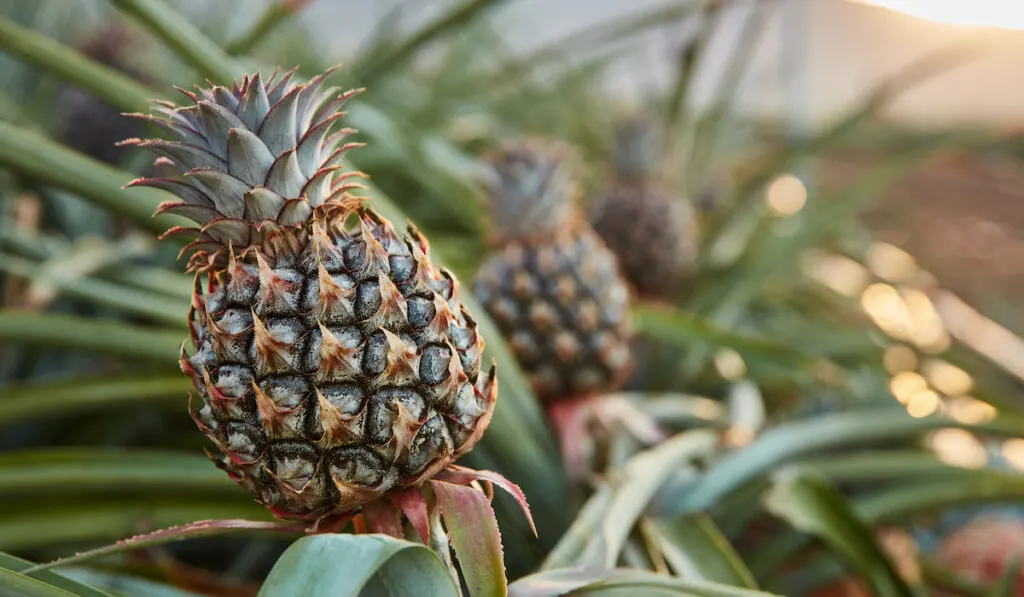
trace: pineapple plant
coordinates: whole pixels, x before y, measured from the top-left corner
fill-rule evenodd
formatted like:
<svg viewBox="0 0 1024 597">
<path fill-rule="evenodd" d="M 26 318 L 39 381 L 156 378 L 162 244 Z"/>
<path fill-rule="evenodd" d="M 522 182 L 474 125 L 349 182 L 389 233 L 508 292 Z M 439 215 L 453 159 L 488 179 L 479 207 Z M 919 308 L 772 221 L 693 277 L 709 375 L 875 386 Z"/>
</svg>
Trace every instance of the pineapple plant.
<svg viewBox="0 0 1024 597">
<path fill-rule="evenodd" d="M 612 176 L 590 206 L 589 217 L 594 229 L 600 234 L 604 241 L 618 256 L 625 275 L 641 298 L 669 298 L 678 290 L 696 260 L 698 236 L 696 215 L 690 202 L 674 196 L 667 191 L 659 178 L 661 163 L 661 137 L 654 121 L 635 116 L 622 120 L 616 130 L 610 157 Z"/>
<path fill-rule="evenodd" d="M 59 139 L 68 146 L 109 164 L 118 164 L 124 156 L 126 148 L 117 145 L 118 141 L 143 134 L 140 123 L 122 118 L 120 110 L 94 95 L 72 87 L 65 87 L 58 93 L 56 109 L 60 119 Z M 139 50 L 142 40 L 119 21 L 113 21 L 88 32 L 78 45 L 78 49 L 83 55 L 144 83 L 150 83 L 152 78 L 133 64 L 132 55 Z"/>
<path fill-rule="evenodd" d="M 633 362 L 630 347 L 633 336 L 628 285 L 621 275 L 617 259 L 579 213 L 576 161 L 573 152 L 567 144 L 533 138 L 505 141 L 484 158 L 489 168 L 485 187 L 494 225 L 492 243 L 497 247 L 479 266 L 474 285 L 475 293 L 510 344 L 559 437 L 567 464 L 574 474 L 580 474 L 584 456 L 580 447 L 586 436 L 588 421 L 595 415 L 607 414 L 606 404 L 597 398 L 618 390 L 631 372 Z"/>
<path fill-rule="evenodd" d="M 185 92 L 189 105 L 159 102 L 156 115 L 133 115 L 167 130 L 176 140 L 134 139 L 125 143 L 153 151 L 180 171 L 178 178 L 141 178 L 128 185 L 162 188 L 178 196 L 156 210 L 190 218 L 197 226 L 171 228 L 164 237 L 188 236 L 194 240 L 185 247 L 195 280 L 189 320 L 193 350 L 182 347 L 180 366 L 191 378 L 201 399 L 192 416 L 221 452 L 214 462 L 280 518 L 312 522 L 348 513 L 391 492 L 419 486 L 471 449 L 488 425 L 496 400 L 495 368 L 482 366 L 482 341 L 473 318 L 461 303 L 455 277 L 431 264 L 428 243 L 412 225 L 403 235 L 354 193 L 359 172 L 342 170 L 341 158 L 359 143 L 343 142 L 352 129 L 331 130 L 344 113 L 338 111 L 358 90 L 341 93 L 324 85 L 327 72 L 306 83 L 292 83 L 293 72 L 264 79 L 258 72 L 229 87 L 215 86 Z"/>
</svg>

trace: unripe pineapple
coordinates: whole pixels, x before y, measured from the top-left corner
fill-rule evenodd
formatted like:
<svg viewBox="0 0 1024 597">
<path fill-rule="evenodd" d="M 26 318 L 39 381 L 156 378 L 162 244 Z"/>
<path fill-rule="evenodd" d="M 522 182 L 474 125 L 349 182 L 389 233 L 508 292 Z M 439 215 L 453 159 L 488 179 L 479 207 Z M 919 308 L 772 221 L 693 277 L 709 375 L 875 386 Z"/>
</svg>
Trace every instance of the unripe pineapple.
<svg viewBox="0 0 1024 597">
<path fill-rule="evenodd" d="M 430 264 L 428 243 L 412 226 L 403 234 L 351 193 L 353 172 L 340 173 L 342 155 L 357 143 L 339 144 L 352 130 L 331 131 L 346 100 L 356 94 L 322 86 L 326 73 L 305 84 L 291 83 L 291 72 L 275 82 L 256 74 L 229 88 L 217 86 L 186 93 L 192 104 L 184 108 L 162 101 L 157 109 L 164 117 L 136 116 L 165 127 L 177 140 L 130 140 L 170 160 L 184 175 L 179 179 L 141 179 L 132 183 L 170 190 L 181 200 L 163 204 L 158 211 L 194 219 L 198 227 L 171 229 L 168 234 L 192 234 L 190 269 L 197 272 L 190 318 L 192 353 L 183 346 L 180 363 L 203 399 L 193 418 L 224 455 L 213 460 L 280 518 L 313 521 L 350 511 L 386 494 L 423 483 L 470 449 L 481 436 L 493 412 L 497 390 L 494 367 L 482 371 L 482 342 L 473 319 L 460 302 L 455 278 Z"/>
<path fill-rule="evenodd" d="M 626 276 L 640 295 L 650 297 L 670 296 L 686 277 L 696 258 L 698 237 L 696 216 L 689 202 L 666 192 L 659 184 L 658 175 L 661 160 L 659 134 L 653 123 L 638 119 L 629 119 L 619 127 L 611 156 L 613 174 L 610 183 L 590 206 L 589 217 L 592 225 L 609 247 L 617 254 Z"/>
<path fill-rule="evenodd" d="M 58 136 L 62 143 L 95 159 L 111 164 L 117 164 L 122 158 L 126 149 L 117 145 L 120 140 L 142 134 L 143 129 L 140 123 L 124 119 L 119 110 L 94 95 L 73 86 L 64 86 L 58 92 L 56 102 L 56 112 L 60 121 Z M 138 50 L 139 42 L 121 23 L 110 22 L 92 31 L 77 45 L 77 50 L 87 57 L 141 82 L 148 83 L 149 78 L 130 64 L 132 53 Z"/>
<path fill-rule="evenodd" d="M 629 310 L 629 291 L 619 272 L 615 256 L 576 211 L 577 189 L 571 156 L 566 146 L 537 140 L 506 142 L 488 157 L 492 177 L 487 183 L 498 249 L 483 261 L 476 278 L 474 291 L 507 339 L 540 399 L 553 402 L 616 390 L 629 373 L 631 362 L 629 343 L 632 334 Z"/>
</svg>

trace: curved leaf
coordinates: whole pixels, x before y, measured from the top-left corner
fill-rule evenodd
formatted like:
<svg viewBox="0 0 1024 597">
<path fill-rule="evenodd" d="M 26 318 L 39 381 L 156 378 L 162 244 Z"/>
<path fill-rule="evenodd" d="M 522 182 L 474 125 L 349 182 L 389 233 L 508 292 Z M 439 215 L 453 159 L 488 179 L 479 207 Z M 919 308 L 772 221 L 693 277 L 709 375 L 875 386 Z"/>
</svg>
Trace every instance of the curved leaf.
<svg viewBox="0 0 1024 597">
<path fill-rule="evenodd" d="M 25 573 L 31 573 L 65 565 L 78 563 L 100 557 L 183 540 L 214 536 L 246 531 L 252 532 L 301 533 L 305 528 L 299 524 L 289 524 L 277 522 L 252 521 L 241 519 L 228 519 L 226 520 L 205 520 L 168 528 L 123 539 L 111 545 L 107 545 L 26 569 Z"/>
<path fill-rule="evenodd" d="M 8 343 L 57 347 L 122 357 L 133 360 L 147 360 L 170 365 L 176 362 L 181 344 L 186 338 L 184 333 L 137 326 L 110 320 L 103 320 L 62 314 L 17 312 L 0 310 L 0 341 Z"/>
<path fill-rule="evenodd" d="M 171 198 L 170 194 L 157 189 L 139 186 L 123 189 L 135 176 L 114 168 L 65 147 L 54 141 L 20 127 L 0 121 L 0 164 L 25 176 L 81 196 L 99 206 L 129 218 L 141 228 L 161 233 L 177 225 L 189 225 L 189 221 L 176 216 L 164 215 L 153 217 L 156 208 L 161 202 Z"/>
<path fill-rule="evenodd" d="M 30 500 L 4 503 L 4 515 L 0 515 L 0 549 L 15 551 L 62 544 L 117 541 L 134 535 L 145 528 L 163 528 L 192 523 L 198 520 L 223 519 L 251 519 L 268 521 L 271 517 L 264 508 L 254 503 L 228 502 L 222 499 L 205 501 L 177 499 L 170 501 L 158 501 L 138 499 L 86 501 L 80 498 L 69 502 L 44 501 L 37 498 Z"/>
<path fill-rule="evenodd" d="M 0 585 L 3 589 L 3 596 L 8 597 L 79 597 L 74 593 L 50 584 L 18 573 L 10 570 L 0 568 Z"/>
<path fill-rule="evenodd" d="M 711 581 L 744 588 L 758 589 L 756 581 L 735 550 L 710 517 L 704 514 L 700 514 L 669 520 L 648 520 L 644 526 L 647 535 L 656 541 L 659 549 L 668 564 L 676 574 L 685 578 Z"/>
<path fill-rule="evenodd" d="M 185 412 L 187 395 L 192 389 L 192 381 L 178 371 L 171 374 L 157 373 L 143 375 L 92 376 L 28 383 L 5 387 L 0 403 L 0 425 L 33 419 L 78 415 L 85 411 L 130 405 L 144 405 L 148 408 L 175 409 Z"/>
<path fill-rule="evenodd" d="M 739 588 L 703 581 L 678 579 L 645 571 L 582 567 L 552 570 L 531 575 L 510 584 L 508 597 L 559 597 L 571 595 L 575 597 L 605 595 L 676 595 L 682 597 L 769 597 L 770 593 Z"/>
<path fill-rule="evenodd" d="M 886 406 L 850 412 L 832 413 L 781 425 L 764 433 L 753 443 L 720 459 L 691 491 L 684 495 L 674 506 L 672 514 L 707 510 L 721 498 L 752 479 L 799 457 L 831 449 L 877 441 L 892 441 L 902 438 L 909 438 L 929 430 L 944 427 L 967 427 L 943 416 L 934 416 L 916 419 L 909 416 L 903 409 Z M 998 420 L 976 428 L 1000 432 L 1016 433 Z"/>
<path fill-rule="evenodd" d="M 182 58 L 206 77 L 219 84 L 230 84 L 232 80 L 245 74 L 244 67 L 201 33 L 185 16 L 172 9 L 159 0 L 113 0 L 113 4 L 119 9 L 142 23 L 167 44 Z"/>
<path fill-rule="evenodd" d="M 500 534 L 494 513 L 485 495 L 475 488 L 442 481 L 432 481 L 430 485 L 436 497 L 451 542 L 470 593 L 471 597 L 503 597 L 507 591 L 507 587 Z"/>
<path fill-rule="evenodd" d="M 162 597 L 205 597 L 197 593 L 186 591 L 182 589 L 143 578 L 88 568 L 70 568 L 61 570 L 61 574 L 92 586 L 113 591 L 118 591 L 119 595 L 129 596 Z M 81 597 L 93 597 L 90 595 L 84 595 Z"/>
<path fill-rule="evenodd" d="M 766 498 L 766 504 L 770 512 L 786 520 L 798 530 L 819 537 L 834 551 L 854 566 L 880 597 L 914 597 L 914 593 L 900 577 L 888 556 L 875 539 L 865 522 L 861 520 L 842 495 L 816 474 L 792 469 L 781 474 L 784 478 L 773 487 Z"/>
<path fill-rule="evenodd" d="M 97 588 L 92 587 L 52 571 L 39 571 L 31 574 L 33 579 L 49 584 L 54 587 L 68 591 L 79 597 L 112 597 L 111 595 Z M 33 563 L 4 553 L 0 553 L 0 568 L 23 574 L 25 570 L 33 566 Z"/>
<path fill-rule="evenodd" d="M 711 430 L 694 430 L 680 433 L 667 441 L 633 457 L 592 495 L 573 524 L 544 562 L 542 569 L 547 570 L 582 564 L 610 567 L 614 565 L 637 519 L 647 507 L 660 487 L 689 460 L 713 450 L 716 444 L 716 436 Z"/>
<path fill-rule="evenodd" d="M 292 544 L 276 562 L 259 593 L 259 597 L 357 597 L 364 588 L 375 590 L 367 594 L 393 597 L 419 597 L 427 594 L 433 597 L 458 597 L 459 593 L 442 561 L 425 546 L 382 535 L 356 535 L 325 534 L 305 537 Z"/>
<path fill-rule="evenodd" d="M 115 496 L 129 491 L 135 494 L 146 492 L 159 497 L 175 491 L 194 495 L 201 493 L 221 496 L 247 502 L 250 496 L 204 456 L 184 453 L 150 451 L 135 449 L 129 452 L 119 449 L 87 448 L 44 448 L 0 453 L 0 487 L 4 488 L 4 497 L 32 492 L 54 497 L 64 494 L 74 496 L 81 493 L 108 490 Z"/>
</svg>

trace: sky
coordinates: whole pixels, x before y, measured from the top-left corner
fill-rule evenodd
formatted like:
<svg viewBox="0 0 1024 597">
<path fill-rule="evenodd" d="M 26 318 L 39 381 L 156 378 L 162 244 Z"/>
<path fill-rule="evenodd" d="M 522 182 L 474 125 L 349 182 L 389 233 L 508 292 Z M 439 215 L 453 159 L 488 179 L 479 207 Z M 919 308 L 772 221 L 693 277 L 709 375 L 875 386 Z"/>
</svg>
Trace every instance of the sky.
<svg viewBox="0 0 1024 597">
<path fill-rule="evenodd" d="M 859 0 L 865 3 L 877 5 L 932 21 L 955 25 L 995 27 L 1009 29 L 1024 29 L 1024 3 L 1020 0 Z"/>
</svg>

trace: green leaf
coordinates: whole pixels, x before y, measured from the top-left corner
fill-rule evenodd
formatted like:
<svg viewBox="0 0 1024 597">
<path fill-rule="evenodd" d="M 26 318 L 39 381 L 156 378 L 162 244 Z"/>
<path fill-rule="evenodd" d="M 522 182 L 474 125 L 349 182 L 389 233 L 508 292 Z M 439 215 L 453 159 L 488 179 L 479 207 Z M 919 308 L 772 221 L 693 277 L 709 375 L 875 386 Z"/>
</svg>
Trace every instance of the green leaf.
<svg viewBox="0 0 1024 597">
<path fill-rule="evenodd" d="M 470 593 L 471 597 L 502 597 L 507 594 L 507 589 L 501 541 L 495 515 L 485 495 L 475 488 L 442 481 L 432 481 L 430 485 L 436 497 L 451 542 Z"/>
<path fill-rule="evenodd" d="M 1010 503 L 1024 499 L 1024 474 L 991 469 L 961 469 L 938 478 L 909 480 L 905 483 L 894 484 L 855 499 L 857 514 L 874 523 L 901 520 L 912 514 L 930 512 L 965 504 L 996 503 Z"/>
<path fill-rule="evenodd" d="M 150 106 L 149 99 L 154 96 L 145 87 L 119 71 L 90 59 L 70 48 L 42 34 L 20 26 L 7 18 L 0 16 L 0 48 L 31 64 L 40 66 L 62 79 L 74 84 L 126 111 L 147 111 Z"/>
<path fill-rule="evenodd" d="M 198 520 L 227 519 L 244 519 L 267 520 L 270 516 L 266 509 L 256 504 L 242 501 L 215 499 L 202 501 L 193 499 L 149 500 L 141 498 L 116 500 L 109 499 L 87 500 L 80 497 L 69 502 L 46 500 L 37 497 L 26 500 L 5 502 L 5 514 L 0 516 L 0 549 L 12 551 L 49 547 L 58 544 L 73 544 L 117 541 L 136 534 L 145 525 L 150 528 L 162 528 L 192 523 Z"/>
<path fill-rule="evenodd" d="M 85 568 L 69 568 L 61 570 L 61 574 L 96 587 L 115 592 L 117 596 L 126 597 L 142 596 L 149 597 L 203 597 L 202 595 L 146 579 L 117 573 Z"/>
<path fill-rule="evenodd" d="M 678 434 L 664 443 L 640 453 L 632 458 L 601 485 L 588 501 L 570 528 L 544 562 L 542 570 L 550 570 L 575 565 L 614 566 L 625 543 L 639 517 L 668 478 L 694 458 L 709 453 L 716 444 L 716 435 L 709 430 L 693 430 Z"/>
<path fill-rule="evenodd" d="M 0 585 L 3 589 L 3 596 L 8 597 L 79 597 L 74 593 L 57 587 L 39 580 L 6 569 L 0 568 Z"/>
<path fill-rule="evenodd" d="M 679 579 L 644 571 L 595 567 L 578 567 L 552 570 L 538 573 L 525 577 L 511 584 L 509 588 L 509 597 L 559 597 L 571 595 L 575 597 L 596 596 L 608 597 L 614 595 L 620 597 L 631 595 L 638 596 L 721 597 L 769 597 L 770 593 L 739 588 L 703 581 Z"/>
<path fill-rule="evenodd" d="M 38 571 L 29 575 L 34 579 L 51 585 L 57 588 L 62 589 L 80 597 L 111 597 L 110 594 L 77 581 L 67 578 L 61 574 L 51 571 Z M 0 552 L 0 568 L 23 574 L 26 569 L 33 567 L 34 563 Z"/>
<path fill-rule="evenodd" d="M 160 323 L 186 328 L 185 315 L 188 311 L 190 302 L 186 300 L 177 300 L 143 290 L 127 287 L 86 276 L 63 276 L 58 273 L 49 272 L 45 266 L 7 254 L 0 253 L 0 270 L 13 275 L 30 279 L 34 282 L 51 285 L 64 295 L 130 314 L 146 317 Z"/>
<path fill-rule="evenodd" d="M 906 414 L 905 410 L 892 405 L 849 412 L 831 413 L 781 425 L 765 432 L 753 443 L 718 460 L 697 485 L 676 503 L 674 514 L 707 510 L 727 494 L 760 475 L 797 458 L 826 450 L 876 441 L 893 441 L 914 436 L 926 431 L 943 427 L 963 427 L 947 417 L 937 416 L 915 419 Z"/>
<path fill-rule="evenodd" d="M 425 546 L 382 535 L 357 535 L 323 534 L 301 538 L 290 546 L 275 564 L 259 593 L 259 597 L 354 597 L 364 595 L 395 597 L 458 597 L 459 593 L 442 561 Z"/>
<path fill-rule="evenodd" d="M 7 310 L 0 312 L 0 342 L 71 349 L 122 357 L 133 360 L 146 360 L 170 365 L 176 362 L 180 347 L 186 335 L 182 333 L 141 327 L 109 320 L 103 320 L 53 313 L 24 313 Z"/>
<path fill-rule="evenodd" d="M 711 581 L 744 588 L 758 589 L 756 581 L 735 550 L 710 517 L 704 514 L 697 514 L 669 520 L 649 520 L 645 526 L 648 535 L 656 541 L 659 549 L 666 561 L 676 574 L 684 578 Z"/>
<path fill-rule="evenodd" d="M 205 520 L 189 523 L 135 536 L 120 540 L 113 544 L 93 549 L 51 562 L 33 566 L 25 570 L 26 573 L 32 573 L 70 564 L 80 563 L 92 559 L 178 541 L 237 533 L 241 531 L 264 533 L 268 532 L 297 534 L 305 531 L 305 526 L 297 523 L 289 524 L 278 522 L 253 521 L 241 519 L 229 519 L 225 520 Z"/>
<path fill-rule="evenodd" d="M 113 495 L 145 493 L 156 496 L 178 493 L 219 495 L 226 499 L 233 498 L 239 501 L 249 501 L 249 495 L 204 456 L 164 451 L 134 449 L 129 452 L 122 449 L 82 447 L 70 448 L 45 448 L 0 452 L 0 486 L 5 488 L 5 497 L 34 492 L 50 497 L 65 495 L 73 497 L 82 493 L 108 490 Z"/>
<path fill-rule="evenodd" d="M 236 61 L 202 33 L 180 13 L 172 9 L 160 0 L 110 0 L 118 9 L 137 20 L 153 32 L 156 37 L 162 40 L 183 59 L 197 70 L 203 76 L 221 84 L 230 84 L 235 77 L 240 77 L 246 73 L 245 67 Z"/>
<path fill-rule="evenodd" d="M 818 475 L 794 469 L 779 474 L 780 478 L 766 496 L 766 507 L 774 514 L 786 520 L 797 530 L 820 538 L 834 551 L 851 564 L 872 587 L 879 597 L 914 597 L 915 593 L 905 584 L 887 555 L 875 539 L 864 521 L 860 519 L 842 495 Z"/>
<path fill-rule="evenodd" d="M 51 381 L 40 381 L 5 387 L 0 404 L 0 425 L 34 419 L 71 416 L 98 409 L 135 405 L 153 408 L 185 410 L 187 394 L 193 390 L 191 380 L 186 376 L 176 371 L 172 373 L 151 373 L 143 375 L 91 376 Z"/>
<path fill-rule="evenodd" d="M 387 74 L 397 66 L 410 60 L 420 49 L 448 32 L 464 26 L 471 22 L 485 10 L 504 0 L 466 0 L 460 4 L 453 7 L 445 13 L 381 55 L 377 56 L 370 56 L 366 63 L 358 67 L 359 74 L 357 79 L 360 84 L 369 84 Z"/>
<path fill-rule="evenodd" d="M 224 50 L 229 54 L 235 56 L 248 53 L 267 37 L 280 24 L 296 14 L 307 4 L 310 0 L 273 0 L 265 8 L 260 16 L 246 32 L 225 45 Z"/>
<path fill-rule="evenodd" d="M 114 213 L 127 217 L 142 228 L 161 233 L 176 225 L 187 225 L 188 221 L 180 217 L 164 215 L 153 217 L 154 210 L 161 202 L 171 198 L 170 194 L 154 188 L 142 187 L 122 188 L 135 177 L 69 149 L 41 135 L 5 122 L 0 122 L 0 164 L 25 176 L 81 196 L 89 201 Z"/>
<path fill-rule="evenodd" d="M 815 357 L 792 345 L 774 341 L 770 338 L 738 333 L 722 328 L 696 314 L 661 305 L 635 305 L 632 310 L 636 328 L 642 334 L 681 346 L 688 346 L 696 342 L 702 342 L 715 347 L 729 347 L 734 349 L 744 357 L 758 357 L 771 360 L 777 363 L 799 368 L 808 368 L 816 362 Z"/>
</svg>

